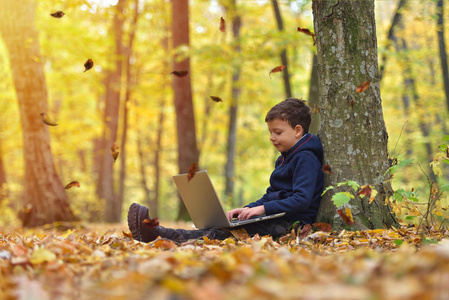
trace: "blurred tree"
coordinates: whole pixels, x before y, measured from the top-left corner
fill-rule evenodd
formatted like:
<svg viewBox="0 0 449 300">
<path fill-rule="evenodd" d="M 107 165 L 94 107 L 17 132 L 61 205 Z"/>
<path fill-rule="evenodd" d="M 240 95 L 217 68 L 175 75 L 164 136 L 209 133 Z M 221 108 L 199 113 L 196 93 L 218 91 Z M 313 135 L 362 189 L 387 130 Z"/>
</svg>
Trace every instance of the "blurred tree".
<svg viewBox="0 0 449 300">
<path fill-rule="evenodd" d="M 173 67 L 174 71 L 187 71 L 188 75 L 184 77 L 173 76 L 172 84 L 174 93 L 174 101 L 176 113 L 178 148 L 178 164 L 180 173 L 187 173 L 192 163 L 198 163 L 198 150 L 196 142 L 195 119 L 193 105 L 193 101 L 191 83 L 191 76 L 190 61 L 189 57 L 180 57 L 174 54 L 173 61 Z M 189 47 L 189 7 L 188 0 L 172 0 L 172 30 L 173 48 L 178 50 L 182 47 Z M 190 219 L 189 215 L 182 201 L 179 201 L 178 220 L 186 220 Z"/>
<path fill-rule="evenodd" d="M 2 141 L 0 138 L 0 205 L 2 201 L 7 195 L 6 182 L 7 184 L 5 168 L 3 161 Z"/>
<path fill-rule="evenodd" d="M 235 0 L 231 0 L 226 7 L 228 14 L 232 19 L 233 49 L 235 51 L 236 57 L 232 66 L 232 96 L 229 111 L 228 136 L 227 139 L 227 158 L 225 168 L 225 176 L 226 180 L 225 187 L 225 198 L 230 205 L 233 207 L 235 174 L 235 165 L 236 145 L 237 121 L 239 104 L 239 100 L 241 92 L 241 84 L 240 80 L 241 72 L 241 43 L 240 39 L 241 21 L 241 17 L 238 11 L 236 2 Z"/>
<path fill-rule="evenodd" d="M 443 78 L 443 80 L 445 95 L 447 111 L 449 112 L 449 75 L 447 55 L 446 48 L 444 30 L 445 23 L 444 22 L 444 0 L 437 0 L 437 32 L 439 49 L 439 53 Z"/>
<path fill-rule="evenodd" d="M 37 32 L 34 25 L 35 11 L 35 2 L 30 0 L 19 1 L 4 0 L 0 12 L 0 32 L 8 49 L 14 84 L 19 104 L 23 132 L 25 169 L 25 184 L 23 210 L 20 217 L 24 226 L 37 226 L 58 221 L 69 221 L 74 219 L 64 188 L 56 172 L 50 146 L 49 127 L 42 122 L 40 114 L 47 113 L 47 93 L 46 84 Z"/>
<path fill-rule="evenodd" d="M 283 78 L 286 97 L 292 97 L 292 93 L 291 88 L 290 81 L 289 66 L 287 56 L 287 51 L 285 48 L 281 50 L 280 58 L 281 56 L 281 62 L 285 67 L 283 71 Z M 284 29 L 283 21 L 280 9 L 277 0 L 272 0 L 272 5 L 274 12 L 278 28 L 278 29 L 281 33 Z"/>
<path fill-rule="evenodd" d="M 390 195 L 391 189 L 384 175 L 389 166 L 387 147 L 388 135 L 385 126 L 381 104 L 377 50 L 376 28 L 374 16 L 374 0 L 369 1 L 313 1 L 312 5 L 317 43 L 318 61 L 318 71 L 320 79 L 321 108 L 321 128 L 319 134 L 325 152 L 324 163 L 331 166 L 333 174 L 326 174 L 325 185 L 336 186 L 338 182 L 353 180 L 361 184 L 373 184 L 380 193 L 371 204 L 368 197 L 357 197 L 349 202 L 355 223 L 352 229 L 381 228 L 399 225 L 389 206 L 385 205 L 385 197 Z M 331 199 L 332 193 L 328 192 L 323 196 L 317 221 L 333 224 L 333 229 L 344 226 L 336 211 L 336 207 Z M 361 93 L 356 93 L 356 87 L 364 81 L 371 81 L 369 88 Z"/>
</svg>

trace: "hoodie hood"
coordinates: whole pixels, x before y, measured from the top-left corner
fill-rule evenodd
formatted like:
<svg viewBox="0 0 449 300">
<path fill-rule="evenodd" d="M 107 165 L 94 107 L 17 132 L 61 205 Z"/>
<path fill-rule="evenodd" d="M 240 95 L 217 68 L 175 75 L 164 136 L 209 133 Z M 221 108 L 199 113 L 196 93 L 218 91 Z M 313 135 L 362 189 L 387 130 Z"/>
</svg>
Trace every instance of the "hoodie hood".
<svg viewBox="0 0 449 300">
<path fill-rule="evenodd" d="M 294 156 L 293 154 L 299 151 L 308 151 L 313 153 L 321 163 L 323 159 L 323 149 L 320 141 L 317 136 L 310 133 L 307 133 L 288 151 L 281 153 L 281 157 L 286 164 Z"/>
</svg>

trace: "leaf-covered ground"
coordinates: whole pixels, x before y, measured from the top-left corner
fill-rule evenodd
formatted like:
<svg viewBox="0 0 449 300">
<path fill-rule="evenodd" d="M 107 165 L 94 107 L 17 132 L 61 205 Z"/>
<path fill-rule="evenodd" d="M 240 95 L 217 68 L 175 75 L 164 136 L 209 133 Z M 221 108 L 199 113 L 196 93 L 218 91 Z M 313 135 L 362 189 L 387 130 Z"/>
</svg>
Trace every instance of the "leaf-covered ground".
<svg viewBox="0 0 449 300">
<path fill-rule="evenodd" d="M 396 230 L 370 230 L 359 232 L 333 232 L 311 231 L 302 235 L 290 234 L 276 241 L 269 237 L 258 237 L 248 238 L 243 232 L 235 232 L 235 237 L 222 241 L 209 240 L 193 241 L 181 245 L 162 239 L 146 244 L 132 240 L 125 225 L 90 225 L 68 230 L 54 225 L 31 230 L 0 228 L 0 299 L 219 299 L 449 299 L 449 233 L 433 231 L 425 234 L 416 234 L 416 228 L 403 228 Z"/>
</svg>

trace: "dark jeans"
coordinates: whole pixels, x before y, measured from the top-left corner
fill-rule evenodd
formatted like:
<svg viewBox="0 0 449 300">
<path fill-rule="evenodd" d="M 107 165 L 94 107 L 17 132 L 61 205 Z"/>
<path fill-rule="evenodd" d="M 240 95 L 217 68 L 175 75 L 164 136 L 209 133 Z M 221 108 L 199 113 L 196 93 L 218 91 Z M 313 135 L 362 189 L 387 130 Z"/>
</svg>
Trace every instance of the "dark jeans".
<svg viewBox="0 0 449 300">
<path fill-rule="evenodd" d="M 253 223 L 231 228 L 217 228 L 193 230 L 178 229 L 166 228 L 162 226 L 158 227 L 159 236 L 178 242 L 184 242 L 190 239 L 197 239 L 205 236 L 211 239 L 223 240 L 231 236 L 231 230 L 244 228 L 251 237 L 258 233 L 260 236 L 269 235 L 275 238 L 287 234 L 292 223 L 289 222 L 281 218 L 277 218 Z"/>
</svg>

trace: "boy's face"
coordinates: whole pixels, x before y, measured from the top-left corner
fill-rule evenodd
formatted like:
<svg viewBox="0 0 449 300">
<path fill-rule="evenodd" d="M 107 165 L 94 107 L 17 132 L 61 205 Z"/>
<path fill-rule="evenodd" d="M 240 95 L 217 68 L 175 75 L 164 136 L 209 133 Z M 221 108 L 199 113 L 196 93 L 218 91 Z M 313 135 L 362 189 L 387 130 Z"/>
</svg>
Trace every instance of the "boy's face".
<svg viewBox="0 0 449 300">
<path fill-rule="evenodd" d="M 268 121 L 267 123 L 270 134 L 270 140 L 275 148 L 276 147 L 279 152 L 285 152 L 291 149 L 299 140 L 303 134 L 303 129 L 301 125 L 297 125 L 293 129 L 286 121 L 279 119 L 273 119 L 272 121 Z"/>
</svg>

